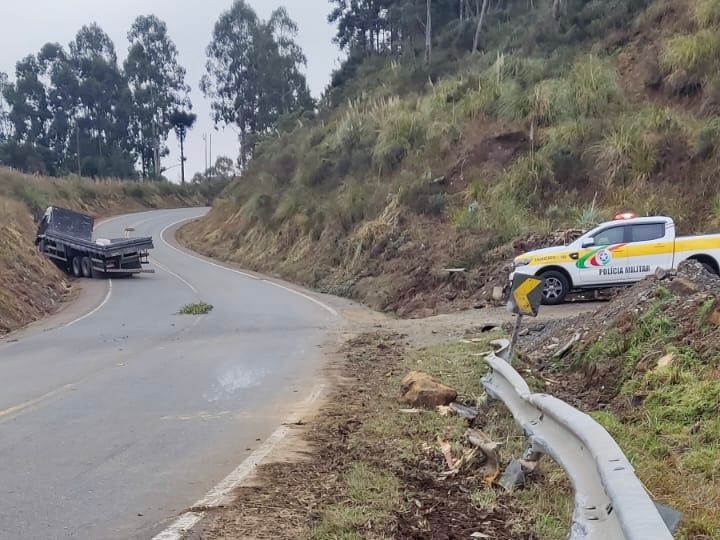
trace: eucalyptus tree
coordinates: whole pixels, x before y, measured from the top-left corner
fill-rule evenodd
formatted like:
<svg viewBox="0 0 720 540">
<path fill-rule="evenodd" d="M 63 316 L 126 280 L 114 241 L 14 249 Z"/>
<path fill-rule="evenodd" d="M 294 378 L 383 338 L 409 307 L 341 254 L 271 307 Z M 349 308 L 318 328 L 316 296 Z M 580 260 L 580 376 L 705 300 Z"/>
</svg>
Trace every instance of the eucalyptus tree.
<svg viewBox="0 0 720 540">
<path fill-rule="evenodd" d="M 133 97 L 133 121 L 134 149 L 141 163 L 143 176 L 160 177 L 161 165 L 161 158 L 168 153 L 166 143 L 169 133 L 173 126 L 170 118 L 173 112 L 190 106 L 189 97 L 189 88 L 185 82 L 186 71 L 178 62 L 178 50 L 169 36 L 166 24 L 155 15 L 137 17 L 128 33 L 129 46 L 128 55 L 124 65 L 124 71 L 131 88 Z"/>
<path fill-rule="evenodd" d="M 313 107 L 305 77 L 301 71 L 305 58 L 295 40 L 297 28 L 284 9 L 275 10 L 268 21 L 260 20 L 250 5 L 244 0 L 236 0 L 228 11 L 222 13 L 215 25 L 212 40 L 207 49 L 206 72 L 201 81 L 200 87 L 205 96 L 211 99 L 212 116 L 216 125 L 230 126 L 237 130 L 240 144 L 240 163 L 243 168 L 252 154 L 257 137 L 275 129 L 281 116 Z"/>
</svg>

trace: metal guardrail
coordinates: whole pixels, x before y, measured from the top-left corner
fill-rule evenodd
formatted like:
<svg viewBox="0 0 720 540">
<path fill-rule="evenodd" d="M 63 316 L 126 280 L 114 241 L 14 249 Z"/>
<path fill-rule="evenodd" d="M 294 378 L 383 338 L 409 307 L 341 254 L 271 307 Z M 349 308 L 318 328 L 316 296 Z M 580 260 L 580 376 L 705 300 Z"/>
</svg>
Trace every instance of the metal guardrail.
<svg viewBox="0 0 720 540">
<path fill-rule="evenodd" d="M 572 540 L 671 540 L 673 537 L 643 485 L 637 477 L 632 466 L 618 445 L 605 429 L 589 416 L 560 400 L 549 395 L 532 393 L 524 380 L 509 364 L 509 341 L 501 340 L 493 343 L 500 349 L 488 355 L 485 360 L 490 369 L 482 382 L 489 396 L 502 401 L 509 409 L 529 440 L 533 451 L 548 455 L 564 469 L 574 487 L 575 501 L 572 526 L 568 538 Z"/>
</svg>

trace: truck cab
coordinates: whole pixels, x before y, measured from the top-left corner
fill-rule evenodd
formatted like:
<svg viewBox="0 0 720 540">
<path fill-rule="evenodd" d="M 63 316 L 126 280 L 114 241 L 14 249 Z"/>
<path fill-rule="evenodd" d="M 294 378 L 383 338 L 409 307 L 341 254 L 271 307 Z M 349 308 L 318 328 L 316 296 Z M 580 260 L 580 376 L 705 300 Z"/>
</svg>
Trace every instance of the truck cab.
<svg viewBox="0 0 720 540">
<path fill-rule="evenodd" d="M 540 277 L 544 279 L 543 301 L 547 304 L 558 304 L 562 302 L 572 289 L 596 289 L 634 283 L 656 272 L 658 268 L 671 269 L 679 259 L 675 253 L 675 223 L 670 217 L 635 217 L 631 215 L 620 215 L 615 220 L 604 223 L 586 233 L 568 245 L 552 247 L 528 252 L 517 257 L 514 261 L 515 271 Z"/>
</svg>

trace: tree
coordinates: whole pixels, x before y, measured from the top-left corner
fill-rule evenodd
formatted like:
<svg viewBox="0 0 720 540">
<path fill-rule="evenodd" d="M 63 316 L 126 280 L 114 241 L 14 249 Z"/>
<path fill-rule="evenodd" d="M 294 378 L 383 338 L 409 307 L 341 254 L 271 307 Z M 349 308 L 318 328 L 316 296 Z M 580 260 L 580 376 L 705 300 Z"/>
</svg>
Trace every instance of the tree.
<svg viewBox="0 0 720 540">
<path fill-rule="evenodd" d="M 472 53 L 476 53 L 478 49 L 480 35 L 482 27 L 486 13 L 488 4 L 488 0 L 483 0 L 482 8 L 479 16 L 473 43 Z"/>
<path fill-rule="evenodd" d="M 66 51 L 59 43 L 46 43 L 37 55 L 38 62 L 45 80 L 49 111 L 52 119 L 48 130 L 48 146 L 55 156 L 57 169 L 60 174 L 75 170 L 81 175 L 78 144 L 79 133 L 76 120 L 79 104 L 79 87 L 77 74 Z M 76 144 L 73 144 L 73 137 Z"/>
<path fill-rule="evenodd" d="M 180 146 L 181 176 L 181 180 L 184 185 L 185 182 L 185 164 L 184 143 L 188 130 L 192 129 L 197 119 L 197 115 L 181 110 L 176 110 L 171 113 L 169 120 L 172 126 L 178 139 Z"/>
<path fill-rule="evenodd" d="M 9 106 L 5 98 L 5 93 L 10 85 L 8 76 L 5 72 L 0 72 L 0 143 L 7 141 L 11 136 L 11 126 L 9 118 Z"/>
<path fill-rule="evenodd" d="M 431 0 L 427 0 L 427 10 L 425 26 L 425 62 L 427 66 L 431 63 L 432 55 L 432 4 Z"/>
<path fill-rule="evenodd" d="M 129 178 L 135 175 L 130 134 L 130 117 L 132 109 L 132 95 L 123 74 L 118 67 L 115 46 L 107 34 L 96 23 L 80 28 L 74 41 L 70 43 L 70 60 L 77 78 L 78 90 L 78 106 L 76 118 L 77 144 L 81 158 L 82 173 L 91 176 L 113 176 Z"/>
<path fill-rule="evenodd" d="M 9 117 L 17 141 L 23 143 L 47 145 L 47 138 L 48 128 L 51 116 L 48 106 L 46 90 L 40 79 L 41 69 L 34 55 L 29 55 L 16 63 L 15 78 L 15 83 L 7 85 L 4 94 L 10 108 Z"/>
<path fill-rule="evenodd" d="M 272 131 L 283 114 L 290 114 L 313 106 L 305 78 L 300 69 L 306 60 L 294 38 L 297 28 L 284 10 L 276 10 L 267 22 L 260 20 L 252 8 L 243 0 L 236 0 L 230 9 L 222 14 L 214 27 L 213 38 L 207 49 L 206 73 L 201 80 L 200 87 L 205 96 L 210 98 L 215 125 L 237 126 L 240 143 L 240 163 L 245 168 L 258 136 Z"/>
<path fill-rule="evenodd" d="M 190 106 L 188 95 L 190 89 L 185 83 L 186 70 L 180 66 L 177 59 L 178 53 L 176 47 L 168 35 L 166 24 L 154 15 L 137 17 L 128 34 L 130 45 L 124 67 L 126 76 L 132 89 L 133 99 L 133 126 L 135 137 L 134 148 L 140 160 L 144 178 L 147 174 L 159 179 L 161 167 L 160 161 L 162 156 L 167 154 L 166 141 L 170 131 L 173 127 L 170 117 L 173 112 Z"/>
</svg>

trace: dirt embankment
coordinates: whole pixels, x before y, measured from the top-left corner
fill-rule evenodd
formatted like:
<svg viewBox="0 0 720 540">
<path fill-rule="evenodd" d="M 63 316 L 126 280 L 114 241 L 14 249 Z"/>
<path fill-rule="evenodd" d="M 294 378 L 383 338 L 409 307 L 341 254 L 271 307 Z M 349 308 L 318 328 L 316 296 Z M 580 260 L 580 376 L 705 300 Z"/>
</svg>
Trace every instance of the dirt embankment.
<svg viewBox="0 0 720 540">
<path fill-rule="evenodd" d="M 8 333 L 55 311 L 72 292 L 71 279 L 36 251 L 34 241 L 36 227 L 34 219 L 47 205 L 57 205 L 89 213 L 98 217 L 150 209 L 180 207 L 207 204 L 206 199 L 200 194 L 181 190 L 171 186 L 166 187 L 115 182 L 99 184 L 61 179 L 50 179 L 24 175 L 0 167 L 0 335 Z"/>
</svg>

